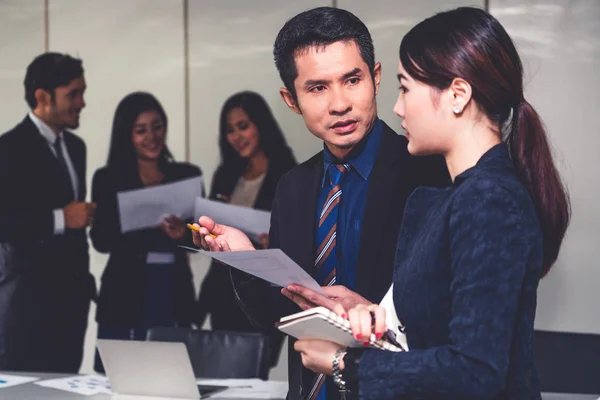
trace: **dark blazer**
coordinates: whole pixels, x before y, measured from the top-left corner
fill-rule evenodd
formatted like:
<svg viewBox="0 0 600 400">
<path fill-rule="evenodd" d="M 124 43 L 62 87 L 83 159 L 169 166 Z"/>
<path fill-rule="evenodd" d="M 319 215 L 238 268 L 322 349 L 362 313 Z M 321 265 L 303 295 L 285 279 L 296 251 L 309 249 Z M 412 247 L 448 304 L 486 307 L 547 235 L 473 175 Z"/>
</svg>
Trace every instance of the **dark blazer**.
<svg viewBox="0 0 600 400">
<path fill-rule="evenodd" d="M 187 325 L 191 323 L 194 309 L 195 297 L 192 276 L 186 251 L 178 247 L 178 242 L 172 240 L 158 228 L 142 230 L 121 234 L 117 202 L 117 192 L 144 187 L 139 176 L 113 176 L 107 167 L 95 171 L 92 184 L 92 200 L 97 203 L 96 217 L 90 235 L 94 248 L 101 253 L 111 253 L 103 274 L 97 307 L 96 320 L 101 324 L 112 327 L 123 328 L 137 327 L 142 316 L 145 298 L 145 287 L 146 257 L 148 252 L 155 250 L 149 247 L 157 235 L 170 245 L 169 251 L 175 254 L 175 264 L 168 267 L 173 268 L 173 297 L 175 318 L 179 323 Z M 188 164 L 171 162 L 163 168 L 164 177 L 163 184 L 201 175 L 200 168 Z"/>
<path fill-rule="evenodd" d="M 382 138 L 373 169 L 370 176 L 364 213 L 357 265 L 356 292 L 373 302 L 380 302 L 390 286 L 397 240 L 406 200 L 415 188 L 422 185 L 442 186 L 448 184 L 449 178 L 443 159 L 435 157 L 413 157 L 407 152 L 407 138 L 398 135 L 384 123 Z M 323 151 L 288 172 L 280 181 L 275 197 L 271 219 L 270 247 L 282 249 L 288 256 L 308 272 L 312 274 L 315 250 L 315 225 L 319 187 L 323 173 Z M 299 311 L 298 307 L 280 294 L 280 289 L 269 287 L 259 280 L 253 285 L 242 281 L 243 276 L 234 273 L 236 288 L 247 310 L 251 311 L 251 317 L 262 323 L 266 330 L 273 329 L 274 322 L 285 315 Z M 299 399 L 307 395 L 301 391 L 302 365 L 299 354 L 293 350 L 294 339 L 289 339 L 289 399 Z M 254 290 L 252 297 L 247 295 L 246 288 L 263 284 L 263 291 Z"/>
<path fill-rule="evenodd" d="M 488 151 L 474 167 L 457 176 L 452 187 L 444 189 L 424 188 L 416 190 L 407 204 L 399 242 L 394 275 L 394 304 L 400 321 L 404 325 L 409 347 L 409 352 L 397 353 L 366 350 L 359 361 L 359 398 L 367 399 L 540 399 L 540 388 L 534 361 L 533 343 L 536 294 L 542 268 L 542 236 L 535 207 L 528 192 L 518 179 L 506 146 L 502 143 Z"/>
<path fill-rule="evenodd" d="M 18 317 L 16 337 L 34 339 L 35 335 L 52 335 L 43 328 L 37 332 L 22 332 L 56 316 L 53 326 L 63 325 L 66 333 L 71 323 L 78 324 L 77 330 L 85 329 L 87 320 L 74 322 L 77 318 L 67 319 L 69 311 L 63 307 L 78 307 L 78 312 L 87 313 L 90 299 L 95 296 L 95 282 L 89 271 L 89 260 L 87 239 L 85 229 L 66 229 L 63 235 L 54 235 L 54 219 L 53 210 L 63 208 L 72 200 L 61 186 L 61 166 L 30 117 L 26 117 L 23 121 L 10 131 L 0 136 L 0 185 L 2 192 L 0 199 L 0 242 L 9 244 L 14 265 L 13 271 L 18 276 L 19 282 L 16 292 L 18 299 L 14 305 L 14 310 Z M 78 178 L 78 202 L 86 199 L 86 148 L 84 142 L 72 133 L 64 131 L 64 141 Z"/>
<path fill-rule="evenodd" d="M 209 271 L 202 284 L 199 295 L 196 322 L 201 327 L 208 313 L 211 315 L 211 327 L 216 330 L 223 330 L 247 332 L 257 331 L 257 327 L 249 321 L 236 300 L 231 281 L 229 269 L 214 263 L 210 267 Z M 297 164 L 293 160 L 279 161 L 275 160 L 270 163 L 264 180 L 255 201 L 254 208 L 263 210 L 270 211 L 278 182 L 283 175 Z M 221 167 L 215 172 L 209 197 L 213 200 L 219 200 L 230 197 L 242 173 L 230 173 Z M 284 336 L 278 332 L 269 332 L 271 366 L 277 363 Z"/>
</svg>

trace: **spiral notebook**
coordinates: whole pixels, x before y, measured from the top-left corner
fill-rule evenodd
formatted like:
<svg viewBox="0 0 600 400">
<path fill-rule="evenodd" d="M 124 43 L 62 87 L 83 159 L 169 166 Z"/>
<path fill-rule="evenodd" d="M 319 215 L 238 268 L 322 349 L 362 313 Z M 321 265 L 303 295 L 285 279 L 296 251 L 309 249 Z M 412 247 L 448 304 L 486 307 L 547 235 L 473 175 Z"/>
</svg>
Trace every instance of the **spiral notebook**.
<svg viewBox="0 0 600 400">
<path fill-rule="evenodd" d="M 317 339 L 330 341 L 348 347 L 356 347 L 361 348 L 365 347 L 361 341 L 356 340 L 353 336 L 349 321 L 341 317 L 324 307 L 315 307 L 315 308 L 297 313 L 281 318 L 276 325 L 279 330 L 297 339 Z M 376 339 L 375 335 L 371 333 L 369 348 L 398 352 L 403 350 L 401 346 L 393 344 L 387 340 L 381 339 Z"/>
</svg>

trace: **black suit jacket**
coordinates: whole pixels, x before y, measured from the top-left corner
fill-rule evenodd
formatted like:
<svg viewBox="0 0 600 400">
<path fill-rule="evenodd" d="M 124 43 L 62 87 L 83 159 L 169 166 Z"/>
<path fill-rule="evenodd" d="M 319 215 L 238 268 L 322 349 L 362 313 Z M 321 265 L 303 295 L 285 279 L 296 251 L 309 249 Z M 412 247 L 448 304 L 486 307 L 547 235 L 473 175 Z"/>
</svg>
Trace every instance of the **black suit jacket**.
<svg viewBox="0 0 600 400">
<path fill-rule="evenodd" d="M 398 135 L 384 123 L 383 134 L 375 163 L 369 179 L 357 264 L 356 292 L 372 302 L 380 302 L 392 283 L 393 270 L 397 241 L 406 201 L 414 189 L 419 186 L 443 186 L 449 183 L 449 177 L 443 158 L 437 157 L 415 157 L 408 154 L 406 138 Z M 315 252 L 315 219 L 319 189 L 323 173 L 323 151 L 312 158 L 293 169 L 280 180 L 273 205 L 271 220 L 270 247 L 282 249 L 289 257 L 312 275 Z M 283 316 L 300 311 L 296 305 L 281 295 L 278 288 L 264 288 L 262 296 L 256 296 L 257 290 L 249 297 L 245 288 L 262 284 L 256 279 L 253 286 L 243 281 L 244 277 L 236 273 L 233 278 L 236 289 L 247 310 L 251 311 L 251 317 L 262 323 L 265 329 L 274 329 L 274 323 Z M 290 392 L 288 399 L 300 399 L 308 394 L 301 391 L 302 365 L 300 355 L 293 350 L 294 339 L 290 338 L 288 363 Z"/>
<path fill-rule="evenodd" d="M 12 302 L 10 313 L 19 319 L 27 318 L 34 324 L 38 316 L 24 310 L 35 309 L 36 304 L 50 304 L 59 297 L 71 303 L 88 302 L 95 294 L 94 278 L 89 273 L 89 260 L 87 239 L 85 229 L 66 229 L 63 235 L 55 235 L 53 210 L 63 208 L 72 200 L 61 185 L 60 164 L 30 118 L 26 117 L 19 125 L 0 136 L 0 187 L 2 191 L 0 198 L 0 241 L 10 248 L 11 276 L 18 280 L 18 301 Z M 86 147 L 82 140 L 70 132 L 64 132 L 64 141 L 78 177 L 79 202 L 86 198 Z M 0 285 L 0 303 L 8 305 L 8 299 L 3 299 L 4 288 Z M 56 309 L 57 313 L 68 313 L 68 310 Z M 5 321 L 0 321 L 0 330 L 2 330 Z M 43 335 L 43 331 L 29 334 Z M 9 265 L 0 265 L 1 270 Z"/>
<path fill-rule="evenodd" d="M 97 307 L 96 319 L 98 323 L 113 327 L 131 328 L 139 326 L 143 313 L 146 296 L 146 256 L 149 251 L 156 251 L 151 246 L 158 241 L 169 251 L 175 254 L 175 264 L 167 267 L 173 270 L 172 288 L 174 317 L 179 324 L 186 326 L 191 323 L 195 304 L 195 295 L 192 276 L 186 251 L 176 246 L 180 244 L 192 245 L 191 234 L 188 229 L 183 239 L 179 241 L 172 240 L 159 228 L 140 230 L 121 234 L 117 198 L 117 193 L 126 190 L 144 188 L 139 176 L 129 174 L 125 171 L 119 171 L 118 175 L 112 175 L 108 168 L 104 167 L 95 172 L 92 183 L 92 200 L 98 203 L 95 222 L 90 232 L 92 243 L 96 250 L 102 253 L 111 253 L 103 275 Z M 163 184 L 169 183 L 201 175 L 200 168 L 189 164 L 171 162 L 162 167 L 164 175 Z"/>
</svg>

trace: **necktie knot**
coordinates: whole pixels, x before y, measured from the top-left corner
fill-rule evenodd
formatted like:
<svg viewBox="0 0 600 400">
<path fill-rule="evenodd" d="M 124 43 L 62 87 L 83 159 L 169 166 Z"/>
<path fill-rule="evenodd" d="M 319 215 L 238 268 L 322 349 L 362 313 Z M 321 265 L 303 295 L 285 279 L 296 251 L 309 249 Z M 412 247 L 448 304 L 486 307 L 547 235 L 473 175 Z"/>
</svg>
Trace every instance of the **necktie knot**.
<svg viewBox="0 0 600 400">
<path fill-rule="evenodd" d="M 331 185 L 336 186 L 340 184 L 346 172 L 349 171 L 350 167 L 348 164 L 331 164 L 328 169 L 329 177 Z"/>
</svg>

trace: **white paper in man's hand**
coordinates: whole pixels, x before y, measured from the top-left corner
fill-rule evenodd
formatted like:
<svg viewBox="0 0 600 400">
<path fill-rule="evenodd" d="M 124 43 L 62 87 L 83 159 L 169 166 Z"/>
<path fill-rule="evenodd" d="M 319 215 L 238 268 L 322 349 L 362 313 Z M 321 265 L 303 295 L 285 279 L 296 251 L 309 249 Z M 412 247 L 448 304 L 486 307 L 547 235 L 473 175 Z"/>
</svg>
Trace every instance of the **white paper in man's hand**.
<svg viewBox="0 0 600 400">
<path fill-rule="evenodd" d="M 119 213 L 122 233 L 152 227 L 159 224 L 165 215 L 174 215 L 184 219 L 194 218 L 194 207 L 195 199 L 203 195 L 203 178 L 199 176 L 171 183 L 152 187 L 121 192 L 117 194 Z"/>
<path fill-rule="evenodd" d="M 255 236 L 265 233 L 269 233 L 270 225 L 270 212 L 225 203 L 206 199 L 200 197 L 196 199 L 195 210 L 195 215 L 196 219 L 202 216 L 207 216 L 211 218 L 219 224 L 231 226 L 236 228 L 250 235 Z"/>
<path fill-rule="evenodd" d="M 315 280 L 304 270 L 279 249 L 269 249 L 265 250 L 244 251 L 230 252 L 217 252 L 199 251 L 204 254 L 216 260 L 247 273 L 257 277 L 281 287 L 286 287 L 292 284 L 299 285 L 312 290 L 324 296 L 327 296 L 323 290 Z"/>
</svg>

